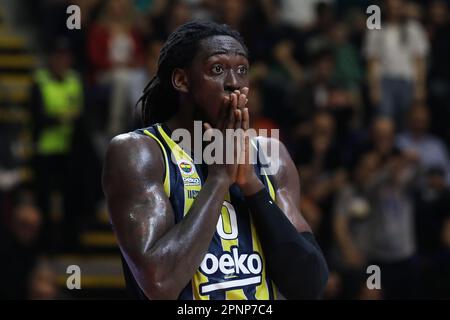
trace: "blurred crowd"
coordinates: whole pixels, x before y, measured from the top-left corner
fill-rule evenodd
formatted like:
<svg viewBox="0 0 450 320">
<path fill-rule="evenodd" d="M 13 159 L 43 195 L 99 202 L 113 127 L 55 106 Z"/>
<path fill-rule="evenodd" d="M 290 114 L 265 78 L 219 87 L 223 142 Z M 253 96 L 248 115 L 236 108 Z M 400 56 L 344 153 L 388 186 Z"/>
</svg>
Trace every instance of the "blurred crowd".
<svg viewBox="0 0 450 320">
<path fill-rule="evenodd" d="M 81 30 L 67 30 L 66 25 L 68 1 L 44 1 L 26 1 L 38 35 L 43 64 L 35 71 L 29 107 L 33 140 L 32 179 L 24 179 L 5 158 L 0 159 L 0 199 L 2 208 L 0 256 L 12 260 L 9 275 L 19 272 L 32 278 L 42 268 L 41 253 L 51 254 L 78 251 L 80 233 L 104 205 L 100 184 L 101 168 L 106 147 L 112 136 L 141 127 L 139 109 L 135 105 L 147 83 L 156 72 L 159 51 L 166 38 L 177 26 L 193 19 L 205 19 L 228 24 L 241 32 L 249 49 L 251 62 L 249 107 L 252 126 L 257 129 L 280 128 L 280 136 L 297 165 L 301 180 L 301 211 L 312 227 L 330 266 L 330 278 L 324 295 L 324 299 L 450 298 L 450 96 L 450 2 L 442 0 L 419 1 L 397 0 L 375 1 L 381 7 L 381 30 L 368 30 L 366 9 L 374 1 L 330 0 L 87 0 L 69 1 L 81 6 Z M 368 290 L 366 267 L 375 264 L 381 268 L 382 290 Z M 23 287 L 16 297 L 32 297 L 34 291 Z M 33 267 L 40 260 L 40 268 Z"/>
</svg>

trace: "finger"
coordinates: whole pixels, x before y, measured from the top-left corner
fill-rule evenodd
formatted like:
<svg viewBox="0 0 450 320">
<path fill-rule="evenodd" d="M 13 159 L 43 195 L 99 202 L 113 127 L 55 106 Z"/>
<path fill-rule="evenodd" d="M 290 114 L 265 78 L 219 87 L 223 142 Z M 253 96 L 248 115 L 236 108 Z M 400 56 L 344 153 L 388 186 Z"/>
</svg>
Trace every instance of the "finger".
<svg viewBox="0 0 450 320">
<path fill-rule="evenodd" d="M 237 98 L 236 94 L 232 93 L 230 96 L 230 104 L 229 111 L 226 128 L 232 129 L 234 127 L 236 119 L 236 115 L 235 112 L 237 108 Z"/>
<path fill-rule="evenodd" d="M 247 107 L 245 107 L 242 111 L 242 127 L 244 130 L 248 130 L 249 128 L 249 112 Z"/>
<path fill-rule="evenodd" d="M 247 98 L 244 94 L 240 94 L 238 102 L 238 108 L 242 110 L 245 106 Z"/>
<path fill-rule="evenodd" d="M 250 147 L 250 138 L 247 134 L 244 136 L 243 143 L 244 154 L 245 160 L 244 158 L 245 163 L 250 163 L 251 152 Z M 242 128 L 246 133 L 249 128 L 249 112 L 248 108 L 244 108 L 242 112 Z"/>
<path fill-rule="evenodd" d="M 249 88 L 247 87 L 245 87 L 240 90 L 241 94 L 245 94 L 243 95 L 248 96 L 249 90 Z"/>
<path fill-rule="evenodd" d="M 237 98 L 236 100 L 237 108 L 239 108 L 239 100 L 241 93 L 239 90 L 235 90 L 234 93 L 235 94 Z"/>
<path fill-rule="evenodd" d="M 205 122 L 204 124 L 203 122 L 203 126 L 205 131 L 204 135 L 205 133 L 205 140 L 206 138 L 209 142 L 211 140 L 212 134 L 212 128 L 210 124 Z"/>
<path fill-rule="evenodd" d="M 239 129 L 242 128 L 242 111 L 240 109 L 236 109 L 238 110 L 235 110 L 235 129 Z"/>
<path fill-rule="evenodd" d="M 233 96 L 233 108 L 234 106 L 235 110 L 238 109 L 239 104 L 238 106 L 239 101 L 240 93 L 234 93 L 232 94 Z"/>
<path fill-rule="evenodd" d="M 246 135 L 245 135 L 243 140 L 243 146 L 244 152 L 243 150 L 244 156 L 244 163 L 249 164 L 250 164 L 250 160 L 252 152 L 252 151 L 250 148 L 250 136 Z"/>
<path fill-rule="evenodd" d="M 203 122 L 203 126 L 205 131 L 206 132 L 211 129 L 212 129 L 211 125 L 209 123 L 205 122 L 204 124 Z"/>
<path fill-rule="evenodd" d="M 243 93 L 239 90 L 235 90 L 234 93 L 236 94 L 237 98 L 237 108 L 239 108 L 239 101 L 240 95 Z"/>
<path fill-rule="evenodd" d="M 237 163 L 241 156 L 242 150 L 242 139 L 241 135 L 239 135 L 234 137 L 234 151 L 235 163 Z M 236 117 L 235 125 L 234 129 L 241 129 L 242 123 L 242 114 L 241 110 L 237 109 L 235 112 L 235 119 Z"/>
</svg>

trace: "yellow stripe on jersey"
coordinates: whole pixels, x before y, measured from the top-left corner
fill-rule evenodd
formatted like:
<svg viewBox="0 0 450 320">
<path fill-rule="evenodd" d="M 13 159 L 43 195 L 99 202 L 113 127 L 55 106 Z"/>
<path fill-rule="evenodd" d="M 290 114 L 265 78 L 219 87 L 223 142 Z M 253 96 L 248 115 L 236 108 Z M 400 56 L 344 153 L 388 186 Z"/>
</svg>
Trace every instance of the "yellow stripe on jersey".
<svg viewBox="0 0 450 320">
<path fill-rule="evenodd" d="M 189 196 L 189 191 L 194 190 L 198 192 L 201 190 L 201 185 L 200 178 L 196 170 L 193 162 L 191 157 L 175 142 L 166 134 L 162 127 L 158 125 L 157 128 L 164 140 L 171 150 L 173 155 L 174 159 L 178 165 L 178 168 L 183 178 L 184 190 L 184 206 L 183 215 L 185 216 L 189 211 L 195 199 L 195 198 Z M 209 295 L 200 295 L 199 289 L 201 284 L 208 282 L 208 278 L 204 275 L 198 270 L 194 275 L 192 280 L 192 284 L 193 298 L 196 300 L 209 300 Z M 190 164 L 193 168 L 191 173 L 185 173 L 182 169 L 186 164 Z M 192 184 L 187 183 L 184 178 L 197 179 L 200 183 L 196 184 L 190 183 Z"/>
<path fill-rule="evenodd" d="M 178 169 L 183 177 L 184 195 L 184 203 L 183 216 L 187 214 L 195 200 L 190 191 L 195 191 L 198 193 L 202 187 L 200 178 L 195 168 L 192 158 L 174 141 L 170 138 L 159 124 L 157 129 L 164 141 L 171 150 L 172 154 L 172 160 L 176 161 Z M 231 203 L 229 191 L 227 192 L 224 203 L 221 209 L 221 213 L 217 229 L 221 228 L 219 234 L 221 241 L 222 250 L 231 254 L 233 247 L 239 247 L 236 215 L 235 210 Z M 265 269 L 264 259 L 261 246 L 252 222 L 251 223 L 251 228 L 253 247 L 253 251 L 258 252 L 262 258 L 263 267 L 262 280 L 261 284 L 256 287 L 256 299 L 270 299 L 269 291 Z M 193 297 L 196 300 L 209 300 L 211 296 L 200 294 L 200 286 L 209 282 L 208 277 L 203 274 L 200 269 L 195 273 L 191 282 Z M 247 299 L 243 289 L 225 290 L 225 299 L 230 300 L 243 300 Z M 267 176 L 265 176 L 271 197 L 274 199 L 275 195 L 274 189 Z M 151 135 L 161 144 L 159 140 L 148 132 L 147 134 Z M 229 210 L 233 210 L 232 215 Z M 228 278 L 233 279 L 233 275 Z M 166 164 L 167 169 L 169 164 Z"/>
<path fill-rule="evenodd" d="M 262 279 L 261 284 L 256 287 L 256 291 L 255 296 L 257 300 L 268 300 L 270 296 L 269 293 L 269 288 L 267 283 L 265 258 L 262 249 L 261 245 L 258 238 L 256 236 L 256 231 L 253 222 L 252 218 L 250 216 L 251 229 L 252 235 L 253 251 L 257 252 L 261 255 L 263 268 L 262 273 Z"/>
<path fill-rule="evenodd" d="M 261 168 L 261 174 L 265 177 L 271 198 L 275 201 L 275 190 L 269 178 L 268 177 L 266 170 L 262 167 Z M 255 140 L 252 140 L 251 143 L 256 150 L 255 152 L 259 153 L 259 150 Z"/>
<path fill-rule="evenodd" d="M 225 239 L 221 236 L 221 243 L 223 251 L 231 252 L 232 247 L 238 247 L 239 244 L 238 239 L 238 232 L 234 238 L 233 234 L 233 230 L 237 228 L 237 221 L 232 221 L 231 219 L 232 215 L 230 214 L 229 210 L 235 210 L 231 205 L 230 195 L 227 191 L 224 204 L 221 209 L 221 216 L 220 218 L 222 222 L 221 225 L 225 234 L 229 235 L 229 239 Z M 237 289 L 233 290 L 227 290 L 225 293 L 225 300 L 247 300 L 246 296 L 243 289 Z M 235 212 L 232 216 L 236 216 Z"/>
<path fill-rule="evenodd" d="M 183 159 L 187 160 L 191 163 L 193 163 L 192 158 L 174 141 L 169 137 L 160 125 L 156 125 L 159 132 L 171 150 L 176 160 L 177 159 Z"/>
<path fill-rule="evenodd" d="M 154 135 L 147 130 L 144 130 L 144 133 L 154 139 L 160 146 L 162 150 L 164 156 L 165 168 L 164 187 L 164 190 L 167 196 L 170 197 L 170 178 L 168 158 L 167 153 L 161 141 Z"/>
<path fill-rule="evenodd" d="M 261 167 L 263 176 L 265 177 L 267 185 L 269 190 L 269 194 L 273 201 L 276 202 L 276 196 L 275 189 L 270 179 L 269 179 L 265 169 Z M 273 281 L 271 281 L 272 283 L 273 292 L 274 300 L 277 300 L 278 298 L 277 293 L 278 291 Z M 253 228 L 254 227 L 252 222 L 252 238 L 255 234 Z M 256 149 L 257 148 L 253 140 L 252 142 Z M 258 241 L 258 245 L 259 243 L 259 239 L 257 239 Z M 263 265 L 265 266 L 265 262 Z M 265 276 L 264 274 L 264 278 L 265 280 Z M 257 299 L 259 299 L 258 296 Z"/>
</svg>

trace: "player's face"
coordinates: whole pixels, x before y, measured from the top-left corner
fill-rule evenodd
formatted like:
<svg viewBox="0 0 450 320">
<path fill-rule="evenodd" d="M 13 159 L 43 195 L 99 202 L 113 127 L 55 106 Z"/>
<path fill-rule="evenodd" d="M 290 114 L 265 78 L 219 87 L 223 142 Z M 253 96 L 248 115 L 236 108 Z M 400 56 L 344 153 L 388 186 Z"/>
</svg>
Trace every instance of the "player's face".
<svg viewBox="0 0 450 320">
<path fill-rule="evenodd" d="M 197 54 L 188 70 L 189 82 L 189 91 L 196 107 L 195 114 L 196 119 L 209 122 L 213 127 L 217 123 L 220 110 L 223 106 L 223 98 L 234 91 L 249 86 L 249 79 L 248 75 L 249 63 L 246 52 L 240 43 L 232 37 L 226 36 L 214 36 L 201 41 L 199 53 Z"/>
</svg>

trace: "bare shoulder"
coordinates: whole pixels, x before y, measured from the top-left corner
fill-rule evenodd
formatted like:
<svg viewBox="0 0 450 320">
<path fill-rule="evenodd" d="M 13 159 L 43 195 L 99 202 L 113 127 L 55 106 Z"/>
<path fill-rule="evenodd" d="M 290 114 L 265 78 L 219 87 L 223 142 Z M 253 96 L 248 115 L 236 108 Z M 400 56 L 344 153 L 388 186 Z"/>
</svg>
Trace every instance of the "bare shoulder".
<svg viewBox="0 0 450 320">
<path fill-rule="evenodd" d="M 258 143 L 260 147 L 262 147 L 264 151 L 269 150 L 269 151 L 273 150 L 278 151 L 279 152 L 274 154 L 279 154 L 281 158 L 285 159 L 286 157 L 291 160 L 291 158 L 287 149 L 283 142 L 282 142 L 278 139 L 270 137 L 262 136 L 257 136 L 255 139 Z"/>
<path fill-rule="evenodd" d="M 156 141 L 149 137 L 133 132 L 117 135 L 110 142 L 106 153 L 103 170 L 102 181 L 104 192 L 107 195 L 120 185 L 121 191 L 127 185 L 144 181 L 153 181 L 162 180 L 162 175 L 164 171 L 164 160 L 160 149 Z"/>
<path fill-rule="evenodd" d="M 271 175 L 273 175 L 277 180 L 281 180 L 292 174 L 292 170 L 296 171 L 295 166 L 291 157 L 284 143 L 277 139 L 271 137 L 259 136 L 254 140 L 258 142 L 259 148 L 268 162 L 268 167 L 266 171 Z"/>
<path fill-rule="evenodd" d="M 262 148 L 266 153 L 268 149 L 271 153 L 268 158 L 274 171 L 273 174 L 277 197 L 276 201 L 279 207 L 299 232 L 310 231 L 312 230 L 302 215 L 300 209 L 300 181 L 298 171 L 287 149 L 283 143 L 277 139 L 262 137 L 258 137 L 261 149 Z"/>
</svg>

